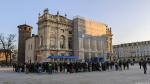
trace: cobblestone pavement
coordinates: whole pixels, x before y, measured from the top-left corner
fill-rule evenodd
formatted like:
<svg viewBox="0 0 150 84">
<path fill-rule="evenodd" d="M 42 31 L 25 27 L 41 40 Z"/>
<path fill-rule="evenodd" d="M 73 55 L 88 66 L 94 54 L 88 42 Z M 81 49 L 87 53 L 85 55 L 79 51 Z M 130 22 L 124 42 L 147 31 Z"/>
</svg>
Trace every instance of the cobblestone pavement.
<svg viewBox="0 0 150 84">
<path fill-rule="evenodd" d="M 148 73 L 146 75 L 144 74 L 142 68 L 140 71 L 139 66 L 135 65 L 137 66 L 132 66 L 131 65 L 130 70 L 120 71 L 115 71 L 97 72 L 93 72 L 75 73 L 71 74 L 67 73 L 59 73 L 53 74 L 51 75 L 46 73 L 38 74 L 33 74 L 17 73 L 10 71 L 12 72 L 3 72 L 3 71 L 1 68 L 0 75 L 0 84 L 150 84 L 150 67 L 148 67 Z M 12 70 L 11 68 L 10 70 Z"/>
</svg>

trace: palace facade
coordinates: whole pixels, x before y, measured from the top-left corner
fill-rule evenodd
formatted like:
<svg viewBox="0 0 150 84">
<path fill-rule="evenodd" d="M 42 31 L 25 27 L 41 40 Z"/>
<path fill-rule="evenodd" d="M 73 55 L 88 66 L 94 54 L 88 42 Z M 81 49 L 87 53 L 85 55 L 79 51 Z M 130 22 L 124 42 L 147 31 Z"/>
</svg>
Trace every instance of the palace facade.
<svg viewBox="0 0 150 84">
<path fill-rule="evenodd" d="M 25 56 L 25 62 L 43 62 L 52 61 L 50 62 L 59 61 L 59 62 L 66 61 L 72 61 L 76 59 L 68 59 L 66 58 L 71 58 L 76 57 L 77 60 L 84 61 L 89 60 L 94 57 L 100 57 L 106 59 L 111 59 L 112 49 L 112 34 L 111 29 L 108 25 L 101 23 L 95 22 L 95 21 L 79 17 L 77 17 L 73 19 L 72 20 L 67 18 L 67 15 L 63 16 L 59 14 L 59 12 L 58 11 L 56 15 L 50 14 L 48 9 L 45 9 L 42 14 L 43 15 L 39 15 L 37 24 L 38 26 L 38 34 L 36 35 L 32 34 L 32 36 L 30 33 L 30 37 L 25 40 L 25 50 L 24 48 Z M 22 31 L 23 29 L 25 30 L 29 28 L 27 27 L 30 27 L 28 32 L 32 31 L 32 27 L 28 26 L 25 27 L 27 28 L 22 28 Z M 27 33 L 27 31 L 24 31 L 21 33 Z M 22 41 L 24 40 L 20 40 L 18 41 Z M 63 57 L 66 56 L 68 56 L 67 57 Z M 19 42 L 22 43 L 24 42 Z"/>
</svg>

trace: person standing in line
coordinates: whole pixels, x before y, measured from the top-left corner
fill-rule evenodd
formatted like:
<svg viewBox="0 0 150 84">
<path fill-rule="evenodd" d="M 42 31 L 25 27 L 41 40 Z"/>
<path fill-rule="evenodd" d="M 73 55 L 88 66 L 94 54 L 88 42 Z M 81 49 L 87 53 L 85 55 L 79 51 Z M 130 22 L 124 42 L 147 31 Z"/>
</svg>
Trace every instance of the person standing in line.
<svg viewBox="0 0 150 84">
<path fill-rule="evenodd" d="M 127 71 L 128 69 L 129 71 L 129 66 L 130 60 L 129 58 L 126 62 Z"/>
<path fill-rule="evenodd" d="M 126 60 L 124 58 L 123 63 L 123 68 L 125 71 L 126 67 Z"/>
<path fill-rule="evenodd" d="M 91 72 L 92 70 L 92 63 L 90 61 L 88 64 L 88 71 Z"/>
<path fill-rule="evenodd" d="M 52 64 L 50 63 L 48 63 L 48 69 L 50 74 L 52 74 Z"/>
<path fill-rule="evenodd" d="M 115 65 L 115 70 L 118 71 L 118 62 L 116 61 L 114 65 Z"/>
<path fill-rule="evenodd" d="M 25 73 L 28 74 L 29 72 L 29 64 L 27 62 L 25 65 Z"/>
<path fill-rule="evenodd" d="M 61 73 L 63 68 L 63 67 L 62 63 L 59 63 L 59 67 L 61 69 L 59 69 Z"/>
<path fill-rule="evenodd" d="M 121 72 L 122 68 L 122 60 L 119 60 L 119 64 L 118 62 L 119 66 L 119 69 Z"/>
</svg>

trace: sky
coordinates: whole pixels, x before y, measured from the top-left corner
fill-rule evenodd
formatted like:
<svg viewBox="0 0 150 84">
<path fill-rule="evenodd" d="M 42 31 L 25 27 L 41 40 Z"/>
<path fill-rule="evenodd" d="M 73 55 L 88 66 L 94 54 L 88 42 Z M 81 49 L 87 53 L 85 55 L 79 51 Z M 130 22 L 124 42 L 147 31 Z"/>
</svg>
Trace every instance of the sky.
<svg viewBox="0 0 150 84">
<path fill-rule="evenodd" d="M 100 22 L 107 24 L 108 24 L 108 26 L 112 28 L 113 38 L 113 44 L 129 43 L 130 42 L 145 41 L 150 40 L 150 0 L 1 0 L 0 3 L 0 33 L 9 34 L 15 34 L 17 35 L 16 39 L 18 39 L 18 31 L 17 26 L 25 23 L 31 25 L 33 28 L 33 33 L 37 34 L 37 26 L 38 14 L 43 12 L 44 8 L 48 8 L 50 13 L 55 14 L 58 10 L 62 16 L 63 15 L 67 14 L 67 17 L 71 19 L 75 16 L 80 16 Z"/>
</svg>

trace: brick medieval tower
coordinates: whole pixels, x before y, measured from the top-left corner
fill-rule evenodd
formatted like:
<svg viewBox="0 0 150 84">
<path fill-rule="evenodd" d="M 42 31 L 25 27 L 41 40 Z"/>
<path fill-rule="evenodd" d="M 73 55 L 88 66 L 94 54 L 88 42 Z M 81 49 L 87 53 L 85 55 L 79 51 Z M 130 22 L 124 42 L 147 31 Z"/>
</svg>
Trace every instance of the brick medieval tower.
<svg viewBox="0 0 150 84">
<path fill-rule="evenodd" d="M 18 28 L 19 37 L 18 42 L 18 63 L 25 63 L 25 42 L 29 37 L 30 39 L 31 35 L 32 27 L 28 25 L 24 24 L 23 25 L 19 25 Z"/>
</svg>

